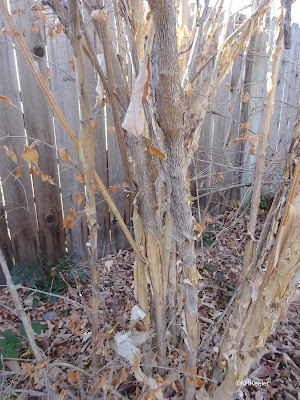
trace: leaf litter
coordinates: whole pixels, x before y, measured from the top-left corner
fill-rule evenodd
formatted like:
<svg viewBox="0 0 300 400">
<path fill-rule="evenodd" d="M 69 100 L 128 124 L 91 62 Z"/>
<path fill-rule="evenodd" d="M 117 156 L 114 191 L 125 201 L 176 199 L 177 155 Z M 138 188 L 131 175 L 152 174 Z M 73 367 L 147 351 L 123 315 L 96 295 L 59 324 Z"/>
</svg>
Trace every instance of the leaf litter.
<svg viewBox="0 0 300 400">
<path fill-rule="evenodd" d="M 183 399 L 183 382 L 186 356 L 181 343 L 175 347 L 170 341 L 170 331 L 167 332 L 169 369 L 163 379 L 157 372 L 155 354 L 151 353 L 152 379 L 147 378 L 143 371 L 145 360 L 143 344 L 149 338 L 154 337 L 153 331 L 139 332 L 133 327 L 130 332 L 131 321 L 143 316 L 134 297 L 133 278 L 134 253 L 130 250 L 123 250 L 99 260 L 100 282 L 99 293 L 101 304 L 99 311 L 100 326 L 96 344 L 92 346 L 91 335 L 92 290 L 89 280 L 83 283 L 78 277 L 52 305 L 47 301 L 40 301 L 35 309 L 26 290 L 18 290 L 32 321 L 43 326 L 36 338 L 37 343 L 45 355 L 45 360 L 36 365 L 26 339 L 20 335 L 21 320 L 14 308 L 12 299 L 6 289 L 1 291 L 0 321 L 1 333 L 11 329 L 21 344 L 18 349 L 19 355 L 17 359 L 1 359 L 0 392 L 11 393 L 19 389 L 19 399 L 40 398 L 46 390 L 41 371 L 46 368 L 52 382 L 52 386 L 61 399 L 139 399 L 157 399 L 168 398 L 176 400 Z M 206 226 L 201 239 L 198 243 L 198 267 L 201 277 L 199 281 L 200 343 L 205 339 L 205 334 L 217 325 L 207 349 L 199 349 L 199 369 L 192 372 L 197 376 L 191 377 L 197 389 L 196 398 L 206 395 L 204 390 L 205 380 L 200 378 L 210 376 L 212 365 L 210 354 L 217 349 L 227 318 L 216 324 L 240 281 L 248 215 L 237 218 L 237 209 L 232 208 L 222 215 L 206 218 Z M 268 387 L 248 386 L 239 389 L 235 399 L 274 400 L 300 398 L 300 311 L 299 298 L 290 306 L 287 316 L 287 322 L 281 322 L 266 344 L 269 352 L 254 364 L 247 377 L 253 381 L 263 381 L 268 383 Z M 91 359 L 93 351 L 98 354 L 100 362 L 99 370 L 92 370 Z M 264 215 L 260 215 L 257 236 L 263 224 Z"/>
</svg>

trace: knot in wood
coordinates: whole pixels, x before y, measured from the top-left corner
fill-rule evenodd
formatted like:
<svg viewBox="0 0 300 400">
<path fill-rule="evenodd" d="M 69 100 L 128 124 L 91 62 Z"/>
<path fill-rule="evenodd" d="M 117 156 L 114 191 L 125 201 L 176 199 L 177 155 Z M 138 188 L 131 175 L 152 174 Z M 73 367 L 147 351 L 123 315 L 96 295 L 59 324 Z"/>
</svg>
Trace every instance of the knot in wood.
<svg viewBox="0 0 300 400">
<path fill-rule="evenodd" d="M 43 46 L 36 46 L 34 49 L 33 53 L 37 56 L 41 58 L 42 57 L 45 55 L 45 50 Z"/>
<path fill-rule="evenodd" d="M 46 223 L 50 224 L 54 222 L 55 220 L 55 216 L 52 214 L 48 214 L 45 219 Z"/>
</svg>

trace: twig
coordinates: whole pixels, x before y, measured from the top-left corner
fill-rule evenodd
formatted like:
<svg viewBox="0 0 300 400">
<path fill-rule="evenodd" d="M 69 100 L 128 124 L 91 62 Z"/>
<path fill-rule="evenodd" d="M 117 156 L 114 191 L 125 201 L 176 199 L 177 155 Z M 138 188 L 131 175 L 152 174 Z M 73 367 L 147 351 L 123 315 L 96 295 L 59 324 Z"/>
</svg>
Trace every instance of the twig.
<svg viewBox="0 0 300 400">
<path fill-rule="evenodd" d="M 202 194 L 195 197 L 193 197 L 193 201 L 207 196 L 213 194 L 229 190 L 236 188 L 245 187 L 250 187 L 254 185 L 253 181 L 252 183 L 244 183 L 227 186 L 216 189 Z M 271 180 L 273 181 L 264 181 L 263 180 L 262 185 L 269 185 L 277 183 L 282 183 L 283 181 L 281 180 L 277 181 Z M 291 180 L 284 180 L 285 183 L 287 183 Z"/>
<path fill-rule="evenodd" d="M 11 389 L 4 390 L 0 392 L 0 394 L 11 394 L 12 392 L 17 393 L 22 393 L 26 394 L 30 396 L 34 396 L 38 397 L 47 396 L 47 394 L 46 392 L 42 392 L 33 390 L 29 390 L 21 389 L 9 388 Z"/>
<path fill-rule="evenodd" d="M 176 372 L 183 375 L 192 377 L 197 378 L 199 378 L 209 382 L 218 383 L 217 381 L 199 375 L 181 371 L 170 367 L 156 366 L 145 364 L 140 364 L 140 366 L 145 367 L 158 368 L 174 372 Z"/>
<path fill-rule="evenodd" d="M 132 178 L 132 173 L 131 175 L 130 169 L 126 147 L 125 140 L 125 132 L 122 127 L 119 111 L 118 105 L 117 96 L 115 96 L 116 91 L 115 82 L 112 63 L 111 52 L 111 47 L 109 39 L 108 22 L 101 22 L 100 25 L 102 39 L 103 49 L 104 54 L 109 85 L 109 93 L 113 116 L 121 155 L 127 178 L 132 189 L 136 191 L 136 186 Z"/>
</svg>

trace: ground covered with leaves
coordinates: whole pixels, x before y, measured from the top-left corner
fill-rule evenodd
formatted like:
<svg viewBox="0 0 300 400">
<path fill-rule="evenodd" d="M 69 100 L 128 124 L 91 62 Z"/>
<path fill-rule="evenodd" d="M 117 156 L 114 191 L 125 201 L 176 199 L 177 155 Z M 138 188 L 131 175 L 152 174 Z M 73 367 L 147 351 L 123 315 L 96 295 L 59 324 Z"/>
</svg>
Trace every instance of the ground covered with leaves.
<svg viewBox="0 0 300 400">
<path fill-rule="evenodd" d="M 53 387 L 59 395 L 59 399 L 156 399 L 155 392 L 136 380 L 134 373 L 135 366 L 131 366 L 121 357 L 116 355 L 112 347 L 112 341 L 117 333 L 129 331 L 131 309 L 136 303 L 133 293 L 133 273 L 134 255 L 132 251 L 126 250 L 100 260 L 101 282 L 99 295 L 101 299 L 99 336 L 95 346 L 91 341 L 91 303 L 92 291 L 88 270 L 84 265 L 76 266 L 72 263 L 65 268 L 50 265 L 46 268 L 48 280 L 42 287 L 39 278 L 30 283 L 40 291 L 29 292 L 26 286 L 26 277 L 16 283 L 25 285 L 19 292 L 26 310 L 30 315 L 38 344 L 45 354 L 45 359 L 37 364 L 31 352 L 23 326 L 8 291 L 2 289 L 0 307 L 1 336 L 0 341 L 0 399 L 32 399 L 45 397 L 45 384 L 41 371 L 47 369 Z M 198 244 L 198 262 L 200 275 L 199 288 L 200 320 L 201 324 L 198 375 L 209 376 L 210 358 L 219 342 L 226 320 L 221 318 L 240 280 L 246 229 L 248 217 L 246 213 L 239 217 L 234 208 L 226 213 L 206 221 L 206 228 Z M 237 398 L 261 400 L 299 399 L 300 363 L 300 308 L 299 299 L 290 306 L 287 323 L 282 322 L 267 342 L 269 353 L 254 365 L 248 376 L 251 380 L 268 382 L 266 387 L 253 386 L 237 387 Z M 151 370 L 156 383 L 164 389 L 164 396 L 175 400 L 184 399 L 182 394 L 186 355 L 181 342 L 175 346 L 168 341 L 168 363 L 164 379 L 159 375 L 154 352 L 151 356 Z M 198 377 L 191 377 L 197 390 L 196 398 L 202 398 L 201 391 L 206 382 Z M 94 351 L 98 354 L 100 362 L 98 371 L 91 368 L 91 356 Z M 204 346 L 214 326 L 211 341 Z M 56 293 L 50 299 L 44 292 Z M 140 367 L 146 361 L 142 357 Z M 36 275 L 44 273 L 40 269 Z M 264 218 L 261 214 L 261 226 Z"/>
</svg>

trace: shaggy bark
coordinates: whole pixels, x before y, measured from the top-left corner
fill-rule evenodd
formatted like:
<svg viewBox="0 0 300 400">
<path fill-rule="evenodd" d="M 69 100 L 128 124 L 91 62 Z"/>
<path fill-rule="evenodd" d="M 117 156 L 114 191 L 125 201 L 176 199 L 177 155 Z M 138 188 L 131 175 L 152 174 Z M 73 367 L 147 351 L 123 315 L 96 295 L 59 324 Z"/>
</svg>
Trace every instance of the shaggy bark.
<svg viewBox="0 0 300 400">
<path fill-rule="evenodd" d="M 156 100 L 157 110 L 156 119 L 164 137 L 167 160 L 166 167 L 171 188 L 170 201 L 170 212 L 173 230 L 172 234 L 176 244 L 176 250 L 183 267 L 185 298 L 183 322 L 187 336 L 186 341 L 188 357 L 186 366 L 188 371 L 196 365 L 196 361 L 198 338 L 198 297 L 197 293 L 198 275 L 195 262 L 195 253 L 193 239 L 193 225 L 187 178 L 188 174 L 188 164 L 185 155 L 185 132 L 189 130 L 185 116 L 185 112 L 183 92 L 180 83 L 180 75 L 176 35 L 176 15 L 175 2 L 162 0 L 160 1 L 149 1 L 156 30 L 156 63 L 157 81 Z M 187 379 L 185 399 L 194 399 L 194 387 Z"/>
<path fill-rule="evenodd" d="M 89 261 L 91 269 L 93 290 L 92 305 L 92 338 L 95 345 L 98 336 L 99 320 L 98 312 L 100 303 L 100 299 L 98 295 L 99 287 L 98 255 L 97 242 L 97 231 L 98 227 L 96 214 L 95 189 L 94 175 L 95 155 L 94 139 L 93 130 L 91 124 L 88 96 L 88 92 L 84 68 L 82 46 L 82 33 L 80 27 L 80 20 L 77 0 L 68 0 L 70 16 L 70 38 L 74 53 L 74 57 L 76 76 L 76 82 L 80 108 L 80 121 L 81 123 L 79 135 L 79 158 L 83 170 L 86 189 L 86 213 L 89 231 Z M 96 353 L 94 350 L 92 357 L 94 369 L 98 367 L 98 362 Z"/>
</svg>

